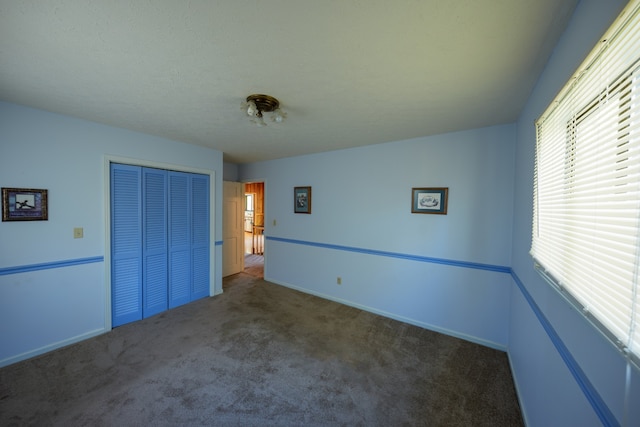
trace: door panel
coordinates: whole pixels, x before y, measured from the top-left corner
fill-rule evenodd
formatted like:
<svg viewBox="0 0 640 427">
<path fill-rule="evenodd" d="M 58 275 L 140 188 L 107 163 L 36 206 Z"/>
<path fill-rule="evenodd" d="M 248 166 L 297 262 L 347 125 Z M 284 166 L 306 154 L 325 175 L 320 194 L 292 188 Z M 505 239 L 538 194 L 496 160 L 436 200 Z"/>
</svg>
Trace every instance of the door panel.
<svg viewBox="0 0 640 427">
<path fill-rule="evenodd" d="M 169 179 L 169 295 L 169 307 L 171 308 L 190 302 L 191 273 L 190 244 L 190 218 L 190 181 L 187 173 L 169 172 Z"/>
<path fill-rule="evenodd" d="M 139 167 L 113 164 L 110 172 L 111 186 L 111 260 L 112 326 L 118 326 L 142 318 L 142 246 L 141 187 L 141 171 Z"/>
<path fill-rule="evenodd" d="M 204 175 L 194 175 L 191 177 L 192 197 L 192 207 L 191 211 L 192 219 L 192 240 L 191 244 L 192 252 L 191 256 L 192 264 L 192 279 L 191 300 L 202 298 L 209 295 L 209 282 L 210 272 L 209 268 L 210 252 L 210 237 L 209 184 L 209 177 Z"/>
<path fill-rule="evenodd" d="M 167 218 L 167 171 L 158 169 L 144 168 L 143 173 L 143 259 L 143 319 L 168 309 L 168 281 Z"/>
<path fill-rule="evenodd" d="M 244 242 L 243 219 L 244 208 L 243 204 L 244 196 L 243 184 L 238 182 L 224 181 L 223 196 L 224 201 L 223 224 L 223 277 L 241 272 L 244 268 Z"/>
</svg>

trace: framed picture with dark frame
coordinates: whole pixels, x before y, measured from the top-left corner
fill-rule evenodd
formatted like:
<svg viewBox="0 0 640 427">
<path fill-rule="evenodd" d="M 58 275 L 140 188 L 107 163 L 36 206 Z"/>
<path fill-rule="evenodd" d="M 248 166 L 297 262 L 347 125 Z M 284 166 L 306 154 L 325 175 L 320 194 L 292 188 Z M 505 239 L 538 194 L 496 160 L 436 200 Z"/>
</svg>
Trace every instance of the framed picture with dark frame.
<svg viewBox="0 0 640 427">
<path fill-rule="evenodd" d="M 47 197 L 48 191 L 45 189 L 5 188 L 2 188 L 2 221 L 25 221 L 48 220 L 48 199 Z"/>
<path fill-rule="evenodd" d="M 428 214 L 447 214 L 448 198 L 448 187 L 427 187 L 425 188 L 412 188 L 412 199 L 411 212 L 413 213 Z"/>
<path fill-rule="evenodd" d="M 311 195 L 312 187 L 308 186 L 304 187 L 294 187 L 294 213 L 311 214 Z"/>
</svg>

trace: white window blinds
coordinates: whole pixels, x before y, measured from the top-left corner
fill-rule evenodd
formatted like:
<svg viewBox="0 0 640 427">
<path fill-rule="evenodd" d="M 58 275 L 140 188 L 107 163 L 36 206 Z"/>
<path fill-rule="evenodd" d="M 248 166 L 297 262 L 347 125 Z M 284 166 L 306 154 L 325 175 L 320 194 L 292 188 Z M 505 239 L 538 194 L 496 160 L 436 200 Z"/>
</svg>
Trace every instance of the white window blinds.
<svg viewBox="0 0 640 427">
<path fill-rule="evenodd" d="M 640 353 L 640 292 L 638 288 L 640 245 L 640 28 L 639 1 L 632 1 L 549 107 L 536 123 L 537 138 L 534 183 L 533 235 L 531 253 L 538 269 L 589 317 L 591 321 L 625 351 L 629 351 L 637 363 Z"/>
</svg>

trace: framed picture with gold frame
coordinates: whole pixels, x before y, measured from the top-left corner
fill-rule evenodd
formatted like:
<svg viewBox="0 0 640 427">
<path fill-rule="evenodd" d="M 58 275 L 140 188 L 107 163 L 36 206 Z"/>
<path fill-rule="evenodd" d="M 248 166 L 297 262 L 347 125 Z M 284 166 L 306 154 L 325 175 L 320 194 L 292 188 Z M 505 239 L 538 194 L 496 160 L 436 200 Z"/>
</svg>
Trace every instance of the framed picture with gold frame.
<svg viewBox="0 0 640 427">
<path fill-rule="evenodd" d="M 27 221 L 48 220 L 48 190 L 44 189 L 8 188 L 2 188 L 2 221 Z"/>
</svg>

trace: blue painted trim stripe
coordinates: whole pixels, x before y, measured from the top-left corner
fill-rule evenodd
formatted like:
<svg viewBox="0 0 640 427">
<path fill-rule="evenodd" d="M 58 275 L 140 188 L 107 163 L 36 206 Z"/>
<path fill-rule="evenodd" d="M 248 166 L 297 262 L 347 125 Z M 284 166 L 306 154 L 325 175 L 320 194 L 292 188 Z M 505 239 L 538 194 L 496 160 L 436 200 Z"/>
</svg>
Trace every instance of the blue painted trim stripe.
<svg viewBox="0 0 640 427">
<path fill-rule="evenodd" d="M 283 238 L 269 236 L 265 236 L 266 240 L 338 250 L 417 261 L 498 272 L 510 274 L 538 319 L 559 354 L 604 426 L 619 426 L 620 424 L 576 361 L 551 324 L 528 292 L 519 278 L 510 267 L 460 261 L 420 256 L 345 246 Z"/>
<path fill-rule="evenodd" d="M 615 417 L 561 339 L 549 321 L 540 309 L 515 272 L 509 267 L 420 256 L 345 246 L 266 236 L 267 240 L 338 250 L 424 262 L 505 273 L 510 274 L 516 284 L 558 352 L 587 399 L 590 403 L 603 425 L 612 427 L 620 425 Z M 4 268 L 0 268 L 0 276 L 93 263 L 105 261 L 103 256 L 92 257 Z M 216 241 L 215 246 L 221 246 L 224 241 Z"/>
<path fill-rule="evenodd" d="M 269 236 L 265 236 L 266 240 L 316 247 L 366 254 L 371 255 L 402 259 L 414 261 L 432 263 L 467 268 L 477 269 L 510 274 L 511 267 L 470 262 L 429 257 L 385 251 L 373 250 L 361 248 L 338 245 L 298 240 Z"/>
<path fill-rule="evenodd" d="M 619 426 L 620 424 L 589 380 L 559 336 L 549 321 L 536 303 L 533 298 L 515 272 L 512 270 L 511 275 L 518 287 L 555 347 L 569 370 L 580 387 L 585 396 L 590 403 L 603 425 L 608 426 Z"/>
<path fill-rule="evenodd" d="M 68 260 L 58 261 L 20 266 L 0 268 L 0 276 L 14 274 L 58 268 L 93 263 L 105 261 L 103 256 L 96 256 L 94 257 L 83 258 Z"/>
<path fill-rule="evenodd" d="M 97 257 L 92 257 L 50 262 L 44 263 L 10 267 L 0 268 L 0 276 L 22 273 L 57 268 L 79 265 L 104 261 L 104 256 L 95 256 Z M 214 246 L 223 246 L 223 241 L 216 241 Z"/>
</svg>

